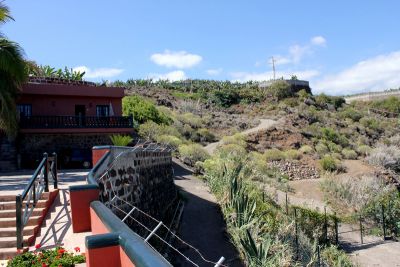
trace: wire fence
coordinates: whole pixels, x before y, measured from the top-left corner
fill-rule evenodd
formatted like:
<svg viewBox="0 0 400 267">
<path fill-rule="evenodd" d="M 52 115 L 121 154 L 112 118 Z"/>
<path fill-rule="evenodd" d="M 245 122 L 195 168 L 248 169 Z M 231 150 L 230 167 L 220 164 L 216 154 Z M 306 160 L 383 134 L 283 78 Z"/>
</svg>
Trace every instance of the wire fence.
<svg viewBox="0 0 400 267">
<path fill-rule="evenodd" d="M 170 236 L 185 246 L 191 249 L 200 257 L 202 261 L 215 267 L 221 266 L 228 267 L 223 264 L 225 258 L 221 257 L 218 262 L 214 262 L 206 258 L 197 248 L 181 239 L 175 232 L 175 231 L 161 221 L 158 220 L 149 214 L 121 198 L 115 196 L 109 204 L 109 208 L 113 210 L 116 214 L 123 213 L 121 221 L 125 222 L 129 219 L 146 231 L 136 231 L 150 247 L 161 254 L 161 253 L 151 241 L 152 236 L 158 239 L 156 240 L 166 246 L 182 258 L 194 266 L 201 266 L 173 245 L 171 239 L 166 238 Z M 131 207 L 128 212 L 120 207 L 125 205 Z M 162 232 L 166 233 L 163 238 Z M 149 219 L 144 221 L 143 217 Z M 127 224 L 131 227 L 132 225 Z"/>
</svg>

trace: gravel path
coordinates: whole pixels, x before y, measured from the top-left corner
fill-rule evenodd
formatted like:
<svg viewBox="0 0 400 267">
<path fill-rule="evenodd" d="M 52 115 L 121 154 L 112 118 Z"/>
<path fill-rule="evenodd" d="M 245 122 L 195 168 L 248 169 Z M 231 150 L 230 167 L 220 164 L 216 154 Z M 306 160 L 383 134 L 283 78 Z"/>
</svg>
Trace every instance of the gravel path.
<svg viewBox="0 0 400 267">
<path fill-rule="evenodd" d="M 184 210 L 181 221 L 179 232 L 180 237 L 189 243 L 200 251 L 206 259 L 216 263 L 222 256 L 226 259 L 224 265 L 228 266 L 239 267 L 243 266 L 239 258 L 236 248 L 231 244 L 228 236 L 225 231 L 226 227 L 220 208 L 216 201 L 215 197 L 210 193 L 206 184 L 201 180 L 193 176 L 191 170 L 175 159 L 174 161 L 175 183 L 181 190 L 186 201 Z M 207 263 L 201 259 L 193 249 L 187 247 L 182 250 L 190 259 L 200 266 L 214 266 L 214 264 Z M 177 257 L 178 263 L 176 266 L 194 266 L 187 261 Z"/>
<path fill-rule="evenodd" d="M 260 124 L 256 127 L 248 129 L 240 133 L 246 135 L 262 130 L 268 129 L 272 127 L 273 126 L 277 125 L 279 121 L 268 119 L 260 119 Z M 213 154 L 215 150 L 218 146 L 222 144 L 222 140 L 221 140 L 218 142 L 211 143 L 204 147 L 206 151 L 210 154 Z"/>
</svg>

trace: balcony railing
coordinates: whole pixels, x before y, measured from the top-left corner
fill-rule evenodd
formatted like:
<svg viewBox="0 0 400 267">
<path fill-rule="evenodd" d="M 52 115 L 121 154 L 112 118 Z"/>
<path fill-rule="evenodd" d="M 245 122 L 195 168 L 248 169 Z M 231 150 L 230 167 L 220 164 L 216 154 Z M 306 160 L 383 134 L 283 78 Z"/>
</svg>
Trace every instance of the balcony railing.
<svg viewBox="0 0 400 267">
<path fill-rule="evenodd" d="M 67 129 L 72 128 L 133 128 L 133 117 L 113 116 L 108 117 L 86 116 L 26 116 L 20 118 L 20 129 L 58 129 L 63 128 Z"/>
</svg>

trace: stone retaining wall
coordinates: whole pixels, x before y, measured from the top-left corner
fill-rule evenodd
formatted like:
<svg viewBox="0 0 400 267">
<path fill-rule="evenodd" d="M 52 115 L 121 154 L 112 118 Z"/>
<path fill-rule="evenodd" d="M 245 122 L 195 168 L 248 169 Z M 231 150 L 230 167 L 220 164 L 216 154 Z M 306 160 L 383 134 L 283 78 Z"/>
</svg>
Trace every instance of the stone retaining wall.
<svg viewBox="0 0 400 267">
<path fill-rule="evenodd" d="M 19 154 L 21 154 L 22 168 L 35 168 L 37 161 L 41 159 L 44 152 L 51 153 L 56 152 L 58 155 L 60 168 L 83 168 L 83 161 L 91 162 L 91 150 L 94 145 L 111 145 L 110 134 L 90 134 L 84 133 L 82 134 L 21 134 L 18 139 L 17 148 Z M 72 162 L 72 160 L 78 160 L 77 159 L 75 154 L 75 159 L 73 157 L 77 150 L 83 159 L 79 162 Z"/>
</svg>

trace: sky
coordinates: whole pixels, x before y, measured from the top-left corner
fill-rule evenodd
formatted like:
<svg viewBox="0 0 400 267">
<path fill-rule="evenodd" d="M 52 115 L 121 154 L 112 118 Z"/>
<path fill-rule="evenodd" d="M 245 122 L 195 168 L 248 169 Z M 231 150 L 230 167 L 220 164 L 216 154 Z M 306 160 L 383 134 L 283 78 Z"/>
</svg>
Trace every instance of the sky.
<svg viewBox="0 0 400 267">
<path fill-rule="evenodd" d="M 313 92 L 340 95 L 372 91 L 379 91 L 400 87 L 400 38 L 399 21 L 400 1 L 371 0 L 357 1 L 316 1 L 312 0 L 296 1 L 282 0 L 278 1 L 200 0 L 136 1 L 130 0 L 98 1 L 56 0 L 14 1 L 6 0 L 5 4 L 9 6 L 15 20 L 1 26 L 0 30 L 10 39 L 19 43 L 25 51 L 26 58 L 43 65 L 50 65 L 58 68 L 66 66 L 86 72 L 85 79 L 90 81 L 139 79 L 167 79 L 171 80 L 194 79 L 208 79 L 238 81 L 273 79 L 272 56 L 275 61 L 276 77 L 290 78 L 293 74 L 304 80 L 309 80 Z"/>
</svg>

